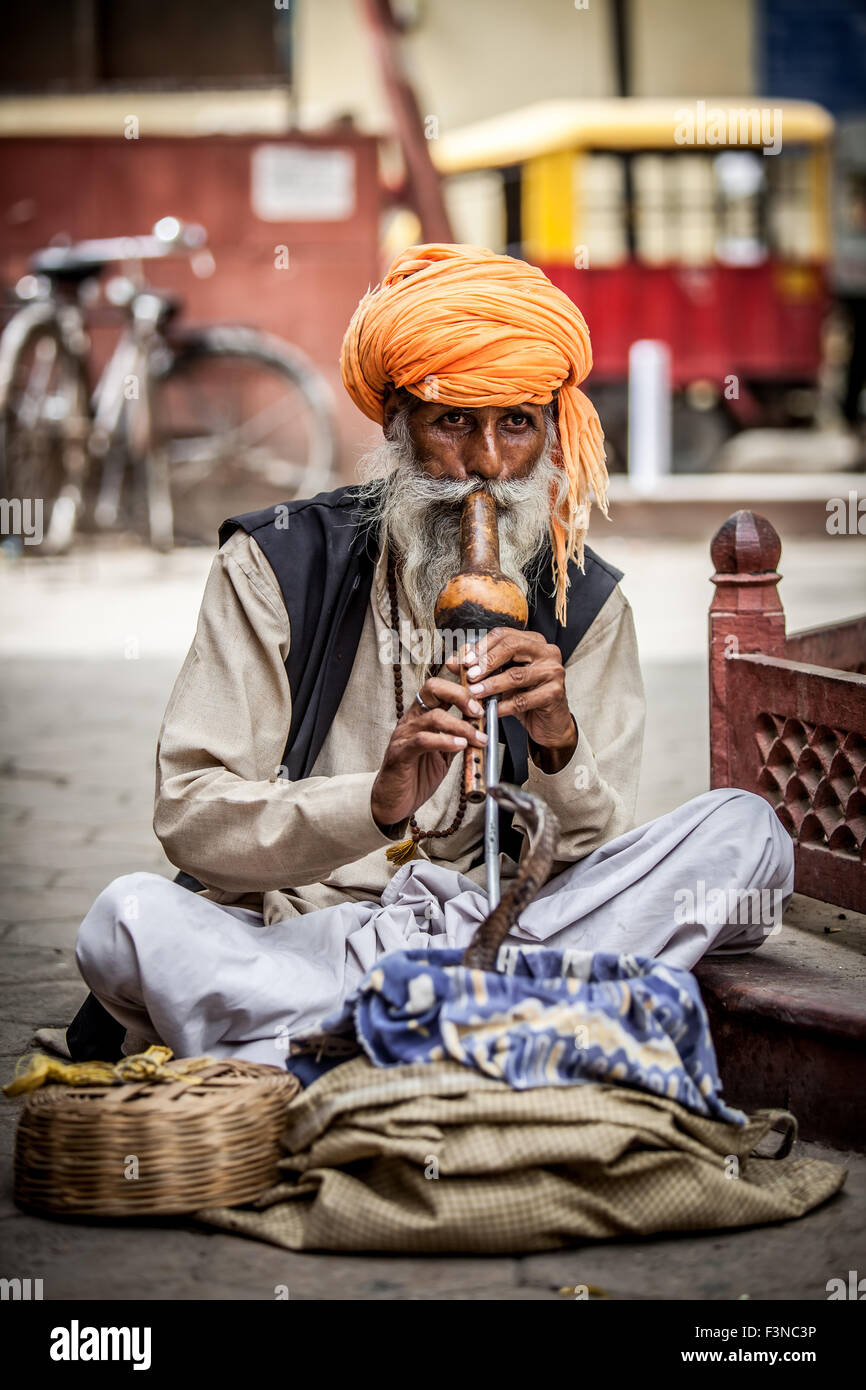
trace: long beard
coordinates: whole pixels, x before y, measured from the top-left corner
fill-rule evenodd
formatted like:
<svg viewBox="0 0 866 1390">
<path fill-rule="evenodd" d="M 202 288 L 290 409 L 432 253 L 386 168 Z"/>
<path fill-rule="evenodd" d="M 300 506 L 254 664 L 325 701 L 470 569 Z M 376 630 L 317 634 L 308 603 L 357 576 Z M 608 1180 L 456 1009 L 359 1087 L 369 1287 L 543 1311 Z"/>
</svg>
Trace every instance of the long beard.
<svg viewBox="0 0 866 1390">
<path fill-rule="evenodd" d="M 431 477 L 419 462 L 405 421 L 398 421 L 390 436 L 363 458 L 359 466 L 363 480 L 360 492 L 365 498 L 370 527 L 377 530 L 382 547 L 387 544 L 400 560 L 400 579 L 415 622 L 422 629 L 433 630 L 435 602 L 444 585 L 460 570 L 459 523 L 462 501 L 482 485 L 478 479 L 457 480 Z M 553 460 L 556 440 L 554 429 L 549 425 L 544 448 L 528 477 L 518 480 L 489 479 L 483 485 L 497 503 L 501 570 L 528 595 L 539 578 L 539 561 L 547 546 L 552 503 L 555 508 L 567 483 Z"/>
</svg>

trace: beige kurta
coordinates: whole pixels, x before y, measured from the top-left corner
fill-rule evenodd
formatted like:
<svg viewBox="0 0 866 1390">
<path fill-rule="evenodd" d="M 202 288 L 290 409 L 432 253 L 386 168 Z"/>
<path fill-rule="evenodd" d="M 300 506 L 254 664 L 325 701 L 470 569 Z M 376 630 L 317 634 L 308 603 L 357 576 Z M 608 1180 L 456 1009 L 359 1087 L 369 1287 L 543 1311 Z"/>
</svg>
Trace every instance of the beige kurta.
<svg viewBox="0 0 866 1390">
<path fill-rule="evenodd" d="M 396 870 L 384 853 L 393 842 L 376 824 L 369 809 L 372 786 L 396 720 L 389 607 L 383 557 L 379 559 L 356 657 L 343 699 L 309 777 L 292 783 L 281 766 L 291 715 L 291 694 L 284 664 L 290 648 L 289 620 L 275 576 L 256 542 L 239 530 L 218 551 L 207 582 L 194 640 L 169 699 L 158 742 L 154 828 L 171 862 L 206 883 L 208 899 L 259 909 L 269 923 L 346 901 L 378 899 Z M 644 698 L 631 608 L 617 585 L 566 665 L 567 693 L 580 735 L 570 763 L 548 775 L 530 761 L 527 788 L 537 792 L 557 814 L 562 830 L 555 873 L 633 826 L 644 725 Z M 424 856 L 483 885 L 483 806 L 468 806 L 461 830 L 447 839 L 423 842 Z M 435 795 L 416 812 L 423 829 L 445 828 L 455 816 L 462 762 L 458 755 Z M 410 639 L 407 604 L 400 590 L 404 698 L 407 706 L 430 673 Z M 503 875 L 515 867 L 503 854 Z"/>
</svg>

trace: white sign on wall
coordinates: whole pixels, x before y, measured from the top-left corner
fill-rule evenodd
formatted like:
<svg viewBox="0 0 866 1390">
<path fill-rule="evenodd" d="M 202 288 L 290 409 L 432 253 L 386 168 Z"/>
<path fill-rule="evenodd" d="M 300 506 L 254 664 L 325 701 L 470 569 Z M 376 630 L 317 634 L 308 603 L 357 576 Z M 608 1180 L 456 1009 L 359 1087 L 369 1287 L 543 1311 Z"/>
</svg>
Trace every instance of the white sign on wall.
<svg viewBox="0 0 866 1390">
<path fill-rule="evenodd" d="M 253 151 L 251 167 L 251 201 L 255 216 L 266 221 L 335 221 L 350 218 L 355 210 L 355 159 L 353 153 L 344 149 L 325 149 L 285 144 L 262 144 Z"/>
</svg>

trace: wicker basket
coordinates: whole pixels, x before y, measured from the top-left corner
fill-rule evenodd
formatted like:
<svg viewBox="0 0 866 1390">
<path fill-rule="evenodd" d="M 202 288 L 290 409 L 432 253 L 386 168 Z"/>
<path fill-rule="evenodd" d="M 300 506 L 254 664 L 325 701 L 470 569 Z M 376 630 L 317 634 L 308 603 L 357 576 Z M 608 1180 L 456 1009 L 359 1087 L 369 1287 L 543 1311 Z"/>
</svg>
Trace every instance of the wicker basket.
<svg viewBox="0 0 866 1390">
<path fill-rule="evenodd" d="M 236 1205 L 253 1199 L 279 1178 L 277 1164 L 286 1107 L 299 1088 L 296 1077 L 279 1068 L 225 1058 L 203 1069 L 193 1082 L 141 1082 L 116 1086 L 49 1086 L 26 1097 L 16 1135 L 14 1186 L 15 1201 L 25 1209 L 56 1214 L 124 1217 L 187 1213 L 213 1206 Z"/>
</svg>

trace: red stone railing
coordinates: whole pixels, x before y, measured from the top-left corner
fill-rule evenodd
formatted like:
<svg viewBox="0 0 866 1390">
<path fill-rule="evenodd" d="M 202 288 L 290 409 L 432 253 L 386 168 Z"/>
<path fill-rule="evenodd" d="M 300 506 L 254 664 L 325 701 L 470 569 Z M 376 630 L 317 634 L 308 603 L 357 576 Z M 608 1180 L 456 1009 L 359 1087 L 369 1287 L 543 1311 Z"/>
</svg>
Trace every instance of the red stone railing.
<svg viewBox="0 0 866 1390">
<path fill-rule="evenodd" d="M 796 842 L 796 891 L 866 913 L 866 616 L 786 636 L 785 617 L 777 589 L 781 541 L 768 520 L 749 511 L 738 511 L 721 526 L 711 545 L 716 590 L 709 617 L 711 786 L 738 786 L 764 795 Z"/>
</svg>

